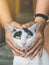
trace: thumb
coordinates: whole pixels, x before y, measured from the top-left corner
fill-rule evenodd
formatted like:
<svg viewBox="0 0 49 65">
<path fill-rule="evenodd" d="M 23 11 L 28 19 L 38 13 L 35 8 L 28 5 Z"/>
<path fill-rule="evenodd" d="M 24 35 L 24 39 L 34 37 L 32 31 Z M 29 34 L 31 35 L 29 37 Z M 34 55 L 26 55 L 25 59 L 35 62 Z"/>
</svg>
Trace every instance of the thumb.
<svg viewBox="0 0 49 65">
<path fill-rule="evenodd" d="M 14 21 L 15 22 L 13 22 L 9 24 L 17 28 L 23 28 L 22 25 L 21 25 L 18 23 Z"/>
</svg>

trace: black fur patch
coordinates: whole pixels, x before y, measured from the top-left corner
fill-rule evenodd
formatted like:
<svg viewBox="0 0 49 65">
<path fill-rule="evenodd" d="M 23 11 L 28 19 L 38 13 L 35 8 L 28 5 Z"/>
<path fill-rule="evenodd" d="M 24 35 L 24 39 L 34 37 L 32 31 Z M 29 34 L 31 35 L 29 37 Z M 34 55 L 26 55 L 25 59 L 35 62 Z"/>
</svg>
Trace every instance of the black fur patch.
<svg viewBox="0 0 49 65">
<path fill-rule="evenodd" d="M 29 35 L 33 36 L 33 33 L 29 30 L 27 28 L 23 30 Z"/>
<path fill-rule="evenodd" d="M 15 33 L 14 36 L 14 37 L 19 36 L 20 38 L 22 33 L 23 32 L 19 31 Z"/>
</svg>

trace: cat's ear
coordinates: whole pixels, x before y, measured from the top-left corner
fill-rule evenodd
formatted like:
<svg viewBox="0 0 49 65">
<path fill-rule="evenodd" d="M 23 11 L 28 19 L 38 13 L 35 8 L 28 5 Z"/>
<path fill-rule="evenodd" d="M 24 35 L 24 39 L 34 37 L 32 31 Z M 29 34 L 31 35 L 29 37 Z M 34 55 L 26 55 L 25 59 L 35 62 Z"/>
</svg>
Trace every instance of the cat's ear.
<svg viewBox="0 0 49 65">
<path fill-rule="evenodd" d="M 34 24 L 30 27 L 29 28 L 33 30 L 38 30 L 38 29 L 40 25 L 40 23 L 38 22 Z"/>
<path fill-rule="evenodd" d="M 7 24 L 5 25 L 5 29 L 9 30 L 10 32 L 15 31 L 16 31 L 16 28 L 14 26 Z"/>
</svg>

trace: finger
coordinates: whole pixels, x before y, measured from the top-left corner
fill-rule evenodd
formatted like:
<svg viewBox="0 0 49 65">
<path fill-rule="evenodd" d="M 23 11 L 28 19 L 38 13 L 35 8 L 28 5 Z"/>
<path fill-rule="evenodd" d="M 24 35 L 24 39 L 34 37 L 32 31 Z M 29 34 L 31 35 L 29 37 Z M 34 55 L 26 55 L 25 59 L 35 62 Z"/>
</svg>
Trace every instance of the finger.
<svg viewBox="0 0 49 65">
<path fill-rule="evenodd" d="M 43 38 L 42 44 L 43 42 L 41 50 L 39 52 L 39 57 L 42 57 L 43 51 L 44 40 L 45 41 Z"/>
<path fill-rule="evenodd" d="M 20 23 L 12 22 L 11 25 L 17 28 L 23 28 L 22 25 L 18 24 Z"/>
<path fill-rule="evenodd" d="M 15 52 L 21 54 L 23 56 L 25 56 L 25 54 L 19 50 L 17 49 L 13 46 L 12 47 L 11 41 L 10 43 L 7 39 L 6 41 Z"/>
<path fill-rule="evenodd" d="M 32 60 L 39 52 L 41 48 L 41 46 L 39 47 L 38 48 L 33 54 L 30 59 Z"/>
<path fill-rule="evenodd" d="M 36 44 L 34 48 L 33 48 L 29 51 L 27 53 L 25 57 L 29 56 L 30 54 L 34 53 L 35 50 L 38 49 L 39 46 L 43 44 L 42 41 L 42 40 L 41 38 L 38 42 L 38 44 Z"/>
<path fill-rule="evenodd" d="M 28 22 L 30 23 L 27 23 L 21 26 L 23 26 L 23 28 L 27 28 L 33 25 L 33 22 Z"/>
<path fill-rule="evenodd" d="M 21 54 L 16 52 L 12 49 L 12 51 L 13 55 L 18 56 L 22 56 L 23 57 L 25 56 Z"/>
<path fill-rule="evenodd" d="M 28 48 L 25 50 L 28 51 L 33 48 L 39 43 L 37 43 L 40 39 L 38 34 L 35 39 L 34 43 L 32 43 L 32 45 Z"/>
<path fill-rule="evenodd" d="M 39 52 L 39 58 L 42 57 L 43 52 L 43 48 L 41 48 L 41 50 Z"/>
<path fill-rule="evenodd" d="M 16 52 L 12 49 L 11 50 L 13 54 L 13 55 L 18 56 L 20 56 L 20 54 Z"/>
</svg>

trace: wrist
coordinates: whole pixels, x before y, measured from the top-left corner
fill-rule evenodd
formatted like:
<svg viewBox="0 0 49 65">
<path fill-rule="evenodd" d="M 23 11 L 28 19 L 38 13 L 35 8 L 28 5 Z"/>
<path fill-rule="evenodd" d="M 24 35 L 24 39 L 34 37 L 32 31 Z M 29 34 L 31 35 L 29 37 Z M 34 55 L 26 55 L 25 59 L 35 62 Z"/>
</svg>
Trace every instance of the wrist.
<svg viewBox="0 0 49 65">
<path fill-rule="evenodd" d="M 34 21 L 36 23 L 40 22 L 38 23 L 40 24 L 39 29 L 40 31 L 44 31 L 46 24 L 46 23 L 45 19 L 38 17 L 36 17 Z"/>
<path fill-rule="evenodd" d="M 46 24 L 47 20 L 48 20 L 48 16 L 46 14 L 40 13 L 36 13 L 35 16 L 35 20 L 36 22 L 40 22 L 44 24 Z"/>
<path fill-rule="evenodd" d="M 2 26 L 4 29 L 5 30 L 6 29 L 5 25 L 8 24 L 10 24 L 14 21 L 12 20 L 8 21 L 7 21 L 2 24 Z"/>
<path fill-rule="evenodd" d="M 34 20 L 34 22 L 41 22 L 45 27 L 46 23 L 45 19 L 44 19 L 40 17 L 36 17 Z"/>
</svg>

